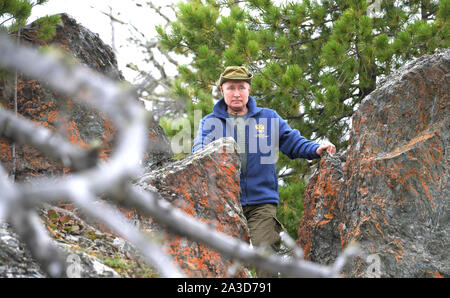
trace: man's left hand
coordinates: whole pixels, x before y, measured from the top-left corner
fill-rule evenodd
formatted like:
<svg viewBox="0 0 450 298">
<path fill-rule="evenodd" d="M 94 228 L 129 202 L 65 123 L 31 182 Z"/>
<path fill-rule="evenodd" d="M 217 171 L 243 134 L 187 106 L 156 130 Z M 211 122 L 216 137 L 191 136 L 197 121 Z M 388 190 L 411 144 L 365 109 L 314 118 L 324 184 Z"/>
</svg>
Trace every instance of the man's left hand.
<svg viewBox="0 0 450 298">
<path fill-rule="evenodd" d="M 322 155 L 325 151 L 331 155 L 332 155 L 336 153 L 336 147 L 332 144 L 329 144 L 325 145 L 321 145 L 317 148 L 316 152 L 318 155 Z"/>
</svg>

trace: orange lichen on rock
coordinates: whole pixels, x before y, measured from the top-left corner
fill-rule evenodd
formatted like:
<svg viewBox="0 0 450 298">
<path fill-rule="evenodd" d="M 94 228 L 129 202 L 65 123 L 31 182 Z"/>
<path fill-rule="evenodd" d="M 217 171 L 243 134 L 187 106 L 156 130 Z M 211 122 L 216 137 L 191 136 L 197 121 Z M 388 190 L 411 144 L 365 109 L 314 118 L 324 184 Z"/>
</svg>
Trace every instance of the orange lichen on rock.
<svg viewBox="0 0 450 298">
<path fill-rule="evenodd" d="M 222 141 L 220 140 L 210 146 L 216 145 L 211 151 L 200 152 L 193 156 L 189 156 L 185 159 L 170 164 L 150 174 L 144 175 L 138 185 L 151 185 L 156 188 L 165 199 L 173 203 L 187 214 L 213 227 L 217 230 L 244 241 L 249 241 L 248 231 L 239 200 L 240 195 L 239 178 L 239 160 L 236 153 L 224 153 Z M 228 277 L 228 269 L 233 265 L 229 260 L 216 251 L 203 244 L 198 243 L 169 234 L 165 241 L 170 244 L 169 252 L 181 267 L 184 273 L 191 277 Z M 248 272 L 241 266 L 234 276 L 239 277 L 249 277 Z M 150 229 L 162 229 L 154 223 Z"/>
<path fill-rule="evenodd" d="M 365 253 L 378 254 L 382 259 L 381 277 L 422 277 L 424 272 L 437 276 L 450 276 L 449 267 L 441 261 L 449 258 L 447 249 L 450 224 L 445 215 L 450 195 L 448 185 L 449 177 L 448 168 L 449 124 L 448 112 L 450 107 L 449 91 L 450 50 L 446 49 L 432 56 L 425 56 L 414 61 L 389 77 L 385 82 L 364 99 L 360 107 L 353 115 L 349 145 L 344 156 L 323 156 L 314 175 L 310 178 L 305 191 L 304 214 L 299 229 L 299 242 L 305 251 L 305 256 L 312 261 L 327 264 L 332 263 L 351 241 L 357 241 Z M 364 260 L 358 259 L 344 275 L 349 276 L 365 276 L 368 264 Z M 340 159 L 346 160 L 343 167 Z M 334 216 L 327 218 L 327 213 Z"/>
</svg>

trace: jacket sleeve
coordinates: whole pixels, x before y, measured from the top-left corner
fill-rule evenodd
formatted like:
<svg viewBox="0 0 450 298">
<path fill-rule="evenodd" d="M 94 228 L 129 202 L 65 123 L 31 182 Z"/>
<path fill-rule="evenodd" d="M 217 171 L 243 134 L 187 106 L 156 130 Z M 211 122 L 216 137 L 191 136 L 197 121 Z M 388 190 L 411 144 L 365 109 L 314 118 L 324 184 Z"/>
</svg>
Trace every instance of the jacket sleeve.
<svg viewBox="0 0 450 298">
<path fill-rule="evenodd" d="M 321 157 L 315 152 L 320 145 L 303 137 L 297 129 L 291 129 L 287 122 L 283 119 L 275 112 L 275 117 L 279 118 L 279 141 L 280 151 L 292 159 L 297 158 L 315 159 Z"/>
<path fill-rule="evenodd" d="M 202 149 L 206 145 L 205 143 L 205 139 L 209 132 L 204 130 L 204 126 L 205 118 L 203 118 L 200 123 L 199 127 L 198 128 L 197 135 L 194 140 L 192 150 L 192 152 L 195 152 Z"/>
<path fill-rule="evenodd" d="M 220 134 L 222 130 L 222 124 L 218 118 L 205 116 L 201 121 L 198 129 L 196 138 L 195 138 L 193 143 L 192 152 L 195 152 L 204 148 L 208 144 L 216 139 L 220 138 Z"/>
</svg>

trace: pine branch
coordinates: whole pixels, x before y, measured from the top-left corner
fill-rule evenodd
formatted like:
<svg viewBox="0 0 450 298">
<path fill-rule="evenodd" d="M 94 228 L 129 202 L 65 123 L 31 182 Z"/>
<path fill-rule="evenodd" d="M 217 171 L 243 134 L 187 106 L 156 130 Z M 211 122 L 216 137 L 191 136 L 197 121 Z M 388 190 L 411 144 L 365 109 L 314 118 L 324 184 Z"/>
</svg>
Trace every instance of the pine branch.
<svg viewBox="0 0 450 298">
<path fill-rule="evenodd" d="M 8 21 L 14 18 L 14 16 L 12 16 L 6 19 L 1 23 L 0 22 L 0 26 L 7 22 Z"/>
</svg>

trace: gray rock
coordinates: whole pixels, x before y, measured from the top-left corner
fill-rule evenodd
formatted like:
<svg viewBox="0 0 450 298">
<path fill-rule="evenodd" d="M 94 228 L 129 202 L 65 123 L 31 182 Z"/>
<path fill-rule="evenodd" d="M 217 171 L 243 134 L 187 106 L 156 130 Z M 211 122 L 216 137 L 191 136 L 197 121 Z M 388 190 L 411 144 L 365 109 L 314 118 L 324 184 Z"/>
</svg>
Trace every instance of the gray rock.
<svg viewBox="0 0 450 298">
<path fill-rule="evenodd" d="M 449 106 L 450 82 L 449 78 L 450 60 L 450 48 L 429 56 L 424 56 L 409 63 L 387 78 L 379 87 L 366 97 L 354 115 L 349 143 L 346 153 L 341 157 L 347 161 L 342 167 L 338 155 L 323 157 L 318 170 L 308 182 L 305 194 L 305 211 L 299 230 L 299 242 L 303 247 L 306 255 L 311 261 L 330 264 L 344 248 L 355 240 L 365 253 L 345 270 L 346 276 L 367 277 L 371 276 L 392 277 L 450 277 L 450 230 L 449 213 L 450 183 L 449 166 L 450 130 Z"/>
<path fill-rule="evenodd" d="M 246 220 L 244 216 L 240 202 L 240 161 L 236 149 L 237 143 L 231 138 L 222 138 L 209 144 L 205 148 L 190 155 L 181 160 L 175 161 L 146 174 L 137 180 L 137 185 L 148 191 L 158 191 L 161 197 L 186 213 L 220 231 L 243 241 L 249 242 L 249 234 Z M 159 231 L 164 231 L 164 243 L 168 245 L 168 250 L 185 274 L 190 277 L 251 277 L 250 272 L 242 265 L 236 266 L 226 257 L 204 244 L 180 237 L 167 232 L 164 227 L 155 222 L 150 221 L 143 224 L 146 229 L 154 232 Z"/>
<path fill-rule="evenodd" d="M 0 222 L 0 277 L 13 278 L 31 277 L 38 278 L 46 277 L 45 273 L 41 270 L 39 266 L 32 258 L 26 247 L 18 240 L 18 236 L 11 230 L 8 224 L 4 222 Z"/>
</svg>

